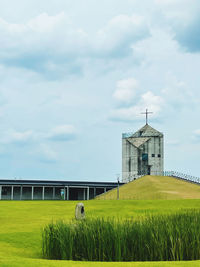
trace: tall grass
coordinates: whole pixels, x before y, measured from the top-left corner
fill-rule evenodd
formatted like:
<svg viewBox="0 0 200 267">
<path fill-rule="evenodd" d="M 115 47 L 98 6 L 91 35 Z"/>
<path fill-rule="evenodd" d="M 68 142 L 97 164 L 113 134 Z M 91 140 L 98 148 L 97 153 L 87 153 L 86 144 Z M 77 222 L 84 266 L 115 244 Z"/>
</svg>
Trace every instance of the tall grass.
<svg viewBox="0 0 200 267">
<path fill-rule="evenodd" d="M 82 221 L 67 223 L 62 222 L 52 223 L 45 227 L 43 233 L 43 241 L 42 248 L 44 257 L 50 259 L 80 260 L 97 261 L 160 261 L 183 260 L 195 260 L 200 259 L 200 211 L 186 212 L 188 213 L 160 216 L 149 216 L 145 219 L 137 221 L 129 220 L 122 220 L 124 221 L 103 218 L 89 219 Z"/>
</svg>

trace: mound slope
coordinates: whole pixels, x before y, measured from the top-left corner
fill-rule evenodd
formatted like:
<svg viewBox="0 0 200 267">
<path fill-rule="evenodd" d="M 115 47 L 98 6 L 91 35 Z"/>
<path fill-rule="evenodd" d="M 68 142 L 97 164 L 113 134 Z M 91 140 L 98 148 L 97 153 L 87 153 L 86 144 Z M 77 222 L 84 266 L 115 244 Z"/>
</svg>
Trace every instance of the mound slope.
<svg viewBox="0 0 200 267">
<path fill-rule="evenodd" d="M 120 187 L 119 192 L 119 199 L 133 199 L 142 200 L 149 199 L 147 200 L 158 199 L 200 199 L 200 186 L 183 180 L 170 177 L 162 176 L 145 176 L 131 182 Z M 117 189 L 114 189 L 110 191 L 97 197 L 95 199 L 117 199 Z"/>
</svg>

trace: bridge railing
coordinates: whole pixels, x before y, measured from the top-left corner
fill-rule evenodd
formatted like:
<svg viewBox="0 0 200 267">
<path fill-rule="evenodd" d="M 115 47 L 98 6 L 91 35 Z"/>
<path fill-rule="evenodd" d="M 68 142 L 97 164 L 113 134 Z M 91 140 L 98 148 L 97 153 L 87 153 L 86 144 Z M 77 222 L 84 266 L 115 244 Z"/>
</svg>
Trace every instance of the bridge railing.
<svg viewBox="0 0 200 267">
<path fill-rule="evenodd" d="M 186 180 L 191 182 L 200 184 L 200 177 L 198 177 L 190 175 L 175 171 L 164 171 L 163 174 L 165 176 L 169 176 L 181 179 Z"/>
</svg>

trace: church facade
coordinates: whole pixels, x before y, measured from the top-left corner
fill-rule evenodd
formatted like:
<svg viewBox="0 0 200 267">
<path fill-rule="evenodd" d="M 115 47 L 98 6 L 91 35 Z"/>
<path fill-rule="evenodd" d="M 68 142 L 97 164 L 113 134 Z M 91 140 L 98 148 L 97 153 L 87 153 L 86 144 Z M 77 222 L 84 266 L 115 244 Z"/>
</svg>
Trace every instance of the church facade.
<svg viewBox="0 0 200 267">
<path fill-rule="evenodd" d="M 164 137 L 162 133 L 153 128 L 146 122 L 146 125 L 134 133 L 126 133 L 122 134 L 122 182 L 128 182 L 141 175 L 162 175 L 164 166 L 164 160 L 163 139 Z"/>
</svg>

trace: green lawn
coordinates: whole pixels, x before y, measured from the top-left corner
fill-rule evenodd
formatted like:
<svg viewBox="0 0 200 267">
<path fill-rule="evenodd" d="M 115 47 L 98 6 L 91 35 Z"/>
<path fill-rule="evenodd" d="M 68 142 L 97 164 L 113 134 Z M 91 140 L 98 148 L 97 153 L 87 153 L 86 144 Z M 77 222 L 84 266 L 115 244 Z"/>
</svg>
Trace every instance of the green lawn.
<svg viewBox="0 0 200 267">
<path fill-rule="evenodd" d="M 103 266 L 139 266 L 143 267 L 152 266 L 200 266 L 200 261 L 188 262 L 169 262 L 125 263 L 127 262 L 121 263 L 83 262 L 61 261 L 53 261 L 41 259 L 41 232 L 44 225 L 52 221 L 63 219 L 67 221 L 74 218 L 74 210 L 77 202 L 73 201 L 0 201 L 0 221 L 1 225 L 0 230 L 0 266 L 59 266 L 71 266 L 75 267 L 84 266 L 92 266 L 96 267 Z M 149 214 L 172 213 L 188 209 L 200 209 L 200 200 L 196 199 L 197 200 L 119 200 L 105 200 L 103 201 L 99 200 L 85 201 L 86 216 L 91 217 L 103 216 L 123 218 L 132 217 L 137 220 L 137 218 Z"/>
</svg>

